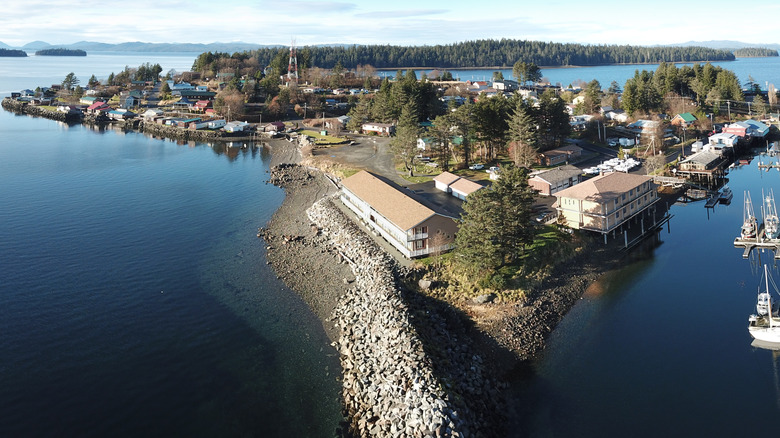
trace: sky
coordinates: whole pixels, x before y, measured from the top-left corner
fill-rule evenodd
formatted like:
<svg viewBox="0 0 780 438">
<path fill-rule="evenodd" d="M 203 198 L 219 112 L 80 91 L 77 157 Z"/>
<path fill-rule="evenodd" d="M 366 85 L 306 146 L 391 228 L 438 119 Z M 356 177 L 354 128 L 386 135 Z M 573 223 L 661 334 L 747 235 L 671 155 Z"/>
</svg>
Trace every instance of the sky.
<svg viewBox="0 0 780 438">
<path fill-rule="evenodd" d="M 732 40 L 760 44 L 780 43 L 780 33 L 757 17 L 774 17 L 780 13 L 780 4 L 761 0 L 751 3 L 751 10 L 761 12 L 755 16 L 746 15 L 731 2 L 716 0 L 705 2 L 685 2 L 677 0 L 658 0 L 651 2 L 638 2 L 609 0 L 585 1 L 559 0 L 536 1 L 520 0 L 464 1 L 456 0 L 394 1 L 334 0 L 253 0 L 132 0 L 128 2 L 75 0 L 5 0 L 0 11 L 0 42 L 13 46 L 20 46 L 33 41 L 44 41 L 53 45 L 89 41 L 115 43 L 129 42 L 176 43 L 247 42 L 245 43 L 289 45 L 293 38 L 298 46 L 325 44 L 377 44 L 422 45 L 446 44 L 479 39 L 513 39 L 591 44 L 663 45 L 695 41 Z M 737 10 L 735 20 L 728 22 L 728 10 Z"/>
</svg>

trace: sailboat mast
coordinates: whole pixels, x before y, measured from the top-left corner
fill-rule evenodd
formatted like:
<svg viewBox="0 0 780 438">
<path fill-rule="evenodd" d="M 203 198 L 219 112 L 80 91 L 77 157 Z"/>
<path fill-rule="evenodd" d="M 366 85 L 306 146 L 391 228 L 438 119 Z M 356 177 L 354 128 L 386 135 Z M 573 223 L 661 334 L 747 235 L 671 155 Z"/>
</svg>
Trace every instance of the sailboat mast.
<svg viewBox="0 0 780 438">
<path fill-rule="evenodd" d="M 766 264 L 764 265 L 765 271 L 765 280 L 768 305 L 768 314 L 769 328 L 771 329 L 773 326 L 773 317 L 772 304 L 771 295 L 769 291 L 768 276 L 768 269 Z"/>
</svg>

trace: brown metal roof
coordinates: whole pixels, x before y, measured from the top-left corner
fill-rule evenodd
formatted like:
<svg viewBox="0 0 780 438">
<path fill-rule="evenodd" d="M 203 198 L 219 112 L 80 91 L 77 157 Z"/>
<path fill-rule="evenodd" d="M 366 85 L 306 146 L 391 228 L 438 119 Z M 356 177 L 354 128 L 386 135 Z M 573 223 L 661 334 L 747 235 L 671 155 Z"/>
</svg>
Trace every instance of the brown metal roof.
<svg viewBox="0 0 780 438">
<path fill-rule="evenodd" d="M 617 198 L 623 194 L 638 187 L 644 183 L 653 179 L 651 177 L 620 172 L 614 172 L 595 177 L 576 185 L 563 190 L 554 195 L 559 199 L 563 197 L 584 200 L 599 202 L 599 203 Z"/>
<path fill-rule="evenodd" d="M 343 180 L 341 185 L 370 205 L 376 211 L 402 230 L 408 230 L 419 224 L 436 213 L 432 210 L 404 193 L 399 189 L 366 171 L 361 171 Z"/>
</svg>

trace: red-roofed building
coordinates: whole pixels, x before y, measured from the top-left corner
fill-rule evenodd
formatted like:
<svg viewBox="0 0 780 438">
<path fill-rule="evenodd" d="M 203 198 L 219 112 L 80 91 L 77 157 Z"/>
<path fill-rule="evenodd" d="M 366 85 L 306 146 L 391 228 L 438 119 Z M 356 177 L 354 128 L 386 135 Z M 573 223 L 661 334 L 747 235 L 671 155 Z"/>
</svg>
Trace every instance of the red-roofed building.
<svg viewBox="0 0 780 438">
<path fill-rule="evenodd" d="M 111 110 L 107 103 L 103 102 L 95 102 L 87 108 L 87 112 L 93 114 L 95 114 L 101 112 L 106 112 Z"/>
</svg>

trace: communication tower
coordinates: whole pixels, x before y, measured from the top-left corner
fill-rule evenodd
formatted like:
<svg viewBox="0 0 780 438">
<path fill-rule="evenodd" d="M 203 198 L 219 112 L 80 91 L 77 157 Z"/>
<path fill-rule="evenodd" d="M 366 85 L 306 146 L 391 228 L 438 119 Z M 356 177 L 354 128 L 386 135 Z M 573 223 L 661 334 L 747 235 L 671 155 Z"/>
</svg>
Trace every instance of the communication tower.
<svg viewBox="0 0 780 438">
<path fill-rule="evenodd" d="M 297 60 L 295 40 L 293 39 L 290 49 L 290 53 L 288 67 L 287 80 L 293 82 L 297 82 L 298 78 L 298 65 Z"/>
</svg>

